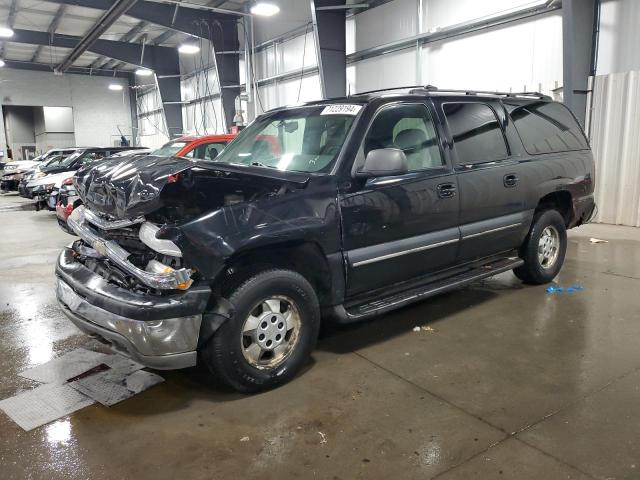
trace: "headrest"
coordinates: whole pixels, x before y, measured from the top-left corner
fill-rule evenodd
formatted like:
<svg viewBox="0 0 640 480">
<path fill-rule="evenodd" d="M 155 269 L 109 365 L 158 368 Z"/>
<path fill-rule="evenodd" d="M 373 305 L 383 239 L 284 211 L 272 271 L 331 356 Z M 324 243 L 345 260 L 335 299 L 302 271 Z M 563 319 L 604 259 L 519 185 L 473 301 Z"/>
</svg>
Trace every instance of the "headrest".
<svg viewBox="0 0 640 480">
<path fill-rule="evenodd" d="M 400 149 L 404 151 L 417 149 L 421 147 L 426 143 L 427 139 L 427 135 L 423 130 L 417 129 L 408 129 L 402 131 L 397 134 L 394 140 L 395 145 Z"/>
</svg>

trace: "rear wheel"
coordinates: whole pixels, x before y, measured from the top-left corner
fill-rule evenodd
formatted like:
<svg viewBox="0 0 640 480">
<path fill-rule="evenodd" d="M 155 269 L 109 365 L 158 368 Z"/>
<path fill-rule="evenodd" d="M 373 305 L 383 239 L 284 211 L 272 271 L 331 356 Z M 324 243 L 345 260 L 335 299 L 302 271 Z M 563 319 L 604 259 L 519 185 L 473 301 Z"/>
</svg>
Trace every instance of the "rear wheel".
<svg viewBox="0 0 640 480">
<path fill-rule="evenodd" d="M 312 286 L 301 274 L 287 270 L 268 270 L 249 278 L 232 293 L 229 299 L 236 309 L 233 316 L 223 324 L 200 353 L 210 370 L 226 384 L 241 392 L 255 392 L 275 387 L 288 381 L 299 371 L 308 359 L 317 339 L 320 321 L 318 301 Z"/>
<path fill-rule="evenodd" d="M 514 269 L 515 275 L 526 283 L 535 284 L 542 284 L 550 282 L 559 272 L 564 261 L 567 244 L 566 227 L 562 216 L 557 210 L 547 210 L 538 213 L 534 218 L 532 227 L 520 250 L 520 256 L 525 261 L 523 265 Z"/>
</svg>

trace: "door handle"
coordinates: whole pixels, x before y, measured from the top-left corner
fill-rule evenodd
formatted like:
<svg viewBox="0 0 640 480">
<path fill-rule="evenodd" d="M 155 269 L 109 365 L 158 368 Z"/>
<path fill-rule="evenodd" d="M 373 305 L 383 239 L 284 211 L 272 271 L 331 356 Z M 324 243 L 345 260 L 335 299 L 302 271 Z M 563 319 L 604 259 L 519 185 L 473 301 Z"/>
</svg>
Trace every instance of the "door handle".
<svg viewBox="0 0 640 480">
<path fill-rule="evenodd" d="M 519 178 L 514 174 L 508 174 L 503 177 L 503 183 L 506 188 L 511 188 L 516 186 L 519 180 Z"/>
<path fill-rule="evenodd" d="M 436 186 L 437 193 L 439 198 L 444 199 L 454 197 L 456 194 L 456 185 L 452 183 L 443 183 Z"/>
</svg>

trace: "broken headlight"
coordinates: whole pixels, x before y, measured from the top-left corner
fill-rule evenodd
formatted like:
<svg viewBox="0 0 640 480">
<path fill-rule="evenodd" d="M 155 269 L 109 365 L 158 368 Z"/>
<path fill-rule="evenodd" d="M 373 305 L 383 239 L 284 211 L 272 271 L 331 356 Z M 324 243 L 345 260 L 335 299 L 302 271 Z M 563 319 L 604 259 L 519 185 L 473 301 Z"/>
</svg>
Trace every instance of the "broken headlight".
<svg viewBox="0 0 640 480">
<path fill-rule="evenodd" d="M 149 222 L 144 222 L 141 226 L 139 232 L 139 237 L 142 242 L 150 248 L 155 251 L 169 256 L 182 257 L 182 253 L 178 246 L 170 240 L 160 239 L 156 238 L 156 234 L 161 229 L 156 225 Z"/>
</svg>

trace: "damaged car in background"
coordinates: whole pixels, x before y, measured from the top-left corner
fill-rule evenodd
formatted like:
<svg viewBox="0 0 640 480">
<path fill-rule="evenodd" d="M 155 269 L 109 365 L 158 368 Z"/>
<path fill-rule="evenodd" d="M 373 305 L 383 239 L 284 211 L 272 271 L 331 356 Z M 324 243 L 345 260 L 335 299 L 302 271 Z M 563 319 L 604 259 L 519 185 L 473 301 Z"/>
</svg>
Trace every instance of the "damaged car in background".
<svg viewBox="0 0 640 480">
<path fill-rule="evenodd" d="M 67 149 L 52 149 L 41 155 L 31 160 L 26 160 L 12 161 L 5 164 L 3 173 L 0 179 L 0 192 L 13 191 L 18 190 L 19 185 L 25 176 L 31 175 L 37 168 L 47 164 L 55 157 L 64 157 L 69 155 L 76 149 L 69 148 Z"/>
<path fill-rule="evenodd" d="M 40 175 L 36 176 L 26 185 L 25 190 L 29 198 L 33 198 L 36 210 L 46 209 L 55 211 L 59 189 L 63 184 L 71 179 L 77 170 L 83 167 L 88 167 L 106 158 L 129 156 L 148 153 L 149 149 L 141 147 L 99 147 L 95 148 L 85 148 L 79 149 L 73 154 L 55 163 L 41 167 Z"/>
<path fill-rule="evenodd" d="M 56 269 L 58 300 L 65 314 L 80 329 L 106 341 L 143 364 L 156 369 L 177 369 L 203 363 L 219 378 L 239 392 L 256 392 L 288 382 L 305 364 L 317 339 L 321 317 L 347 323 L 373 317 L 428 297 L 510 269 L 529 284 L 550 282 L 561 268 L 566 247 L 566 229 L 588 221 L 593 211 L 593 159 L 582 131 L 567 108 L 541 95 L 480 95 L 419 89 L 400 95 L 361 95 L 269 111 L 249 126 L 212 161 L 152 156 L 135 159 L 107 160 L 75 174 L 74 187 L 83 205 L 73 210 L 66 223 L 79 238 L 61 252 Z M 542 138 L 530 143 L 531 132 Z"/>
</svg>

